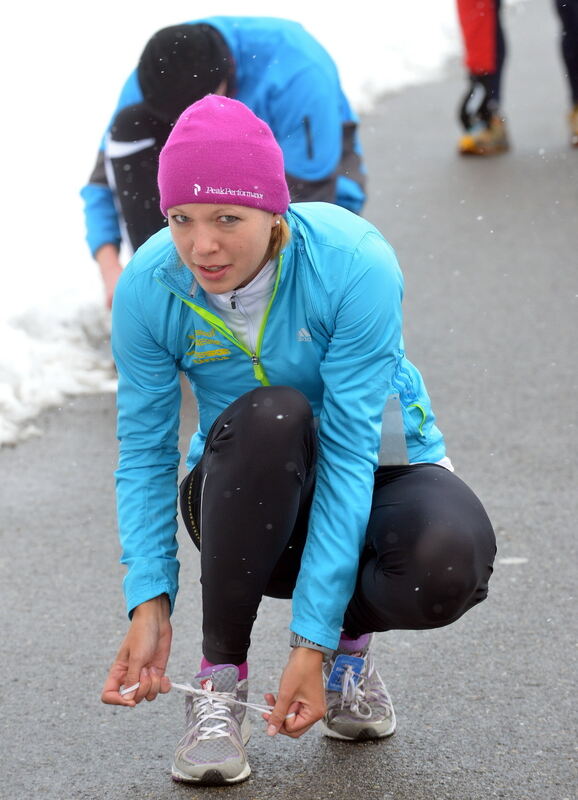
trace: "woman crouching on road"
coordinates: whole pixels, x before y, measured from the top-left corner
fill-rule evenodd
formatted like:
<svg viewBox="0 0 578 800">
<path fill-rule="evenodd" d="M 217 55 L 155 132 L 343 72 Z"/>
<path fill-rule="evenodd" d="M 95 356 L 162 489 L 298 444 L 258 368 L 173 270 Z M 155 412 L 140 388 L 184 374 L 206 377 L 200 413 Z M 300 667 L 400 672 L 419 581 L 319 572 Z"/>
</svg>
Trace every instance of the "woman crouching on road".
<svg viewBox="0 0 578 800">
<path fill-rule="evenodd" d="M 174 756 L 172 774 L 177 781 L 234 784 L 250 774 L 245 748 L 249 735 L 246 699 L 251 631 L 263 596 L 292 599 L 288 658 L 275 696 L 268 694 L 267 733 L 299 737 L 320 719 L 324 734 L 346 740 L 387 737 L 395 731 L 395 710 L 371 655 L 373 632 L 397 629 L 427 629 L 449 624 L 486 597 L 496 546 L 491 524 L 477 497 L 453 472 L 420 372 L 404 357 L 401 329 L 402 277 L 392 248 L 371 224 L 334 204 L 306 203 L 290 206 L 281 151 L 268 127 L 239 101 L 209 95 L 188 108 L 178 120 L 159 158 L 160 205 L 170 224 L 141 247 L 119 281 L 113 308 L 113 347 L 118 370 L 118 433 L 121 445 L 117 481 L 119 528 L 127 572 L 124 588 L 131 624 L 103 688 L 103 702 L 131 706 L 171 689 L 165 672 L 171 645 L 170 616 L 177 592 L 176 525 L 180 372 L 185 372 L 197 399 L 200 422 L 187 454 L 190 472 L 179 488 L 181 513 L 192 540 L 200 550 L 202 580 L 203 650 L 187 701 L 186 729 Z M 399 418 L 401 449 L 389 422 Z"/>
</svg>

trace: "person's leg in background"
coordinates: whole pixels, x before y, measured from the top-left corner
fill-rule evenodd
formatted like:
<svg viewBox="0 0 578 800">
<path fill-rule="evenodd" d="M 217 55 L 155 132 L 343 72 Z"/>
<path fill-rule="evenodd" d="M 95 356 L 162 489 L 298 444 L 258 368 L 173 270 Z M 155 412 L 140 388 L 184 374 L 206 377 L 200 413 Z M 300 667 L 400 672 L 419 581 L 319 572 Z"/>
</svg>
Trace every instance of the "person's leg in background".
<svg viewBox="0 0 578 800">
<path fill-rule="evenodd" d="M 561 38 L 561 50 L 570 92 L 570 98 L 572 107 L 570 113 L 571 145 L 578 148 L 578 4 L 577 0 L 555 0 L 555 5 L 562 25 Z"/>
<path fill-rule="evenodd" d="M 157 183 L 158 157 L 172 127 L 152 114 L 143 103 L 123 108 L 114 119 L 106 145 L 105 152 L 107 176 L 114 193 L 123 234 L 134 252 L 151 236 L 165 226 L 166 222 L 159 208 L 159 193 Z"/>
<path fill-rule="evenodd" d="M 501 0 L 457 0 L 457 9 L 464 47 L 464 60 L 468 75 L 468 87 L 459 107 L 459 118 L 465 132 L 458 142 L 458 151 L 464 155 L 491 155 L 507 151 L 509 144 L 504 119 L 500 111 L 502 74 L 506 53 L 506 45 L 501 20 Z"/>
<path fill-rule="evenodd" d="M 243 702 L 247 699 L 248 654 L 251 632 L 263 595 L 290 599 L 299 572 L 315 478 L 316 438 L 311 409 L 305 396 L 290 387 L 262 387 L 241 396 L 218 417 L 208 435 L 203 458 L 181 485 L 181 512 L 188 531 L 201 552 L 201 575 L 203 606 L 203 659 L 193 684 L 198 688 L 209 688 Z M 243 781 L 250 773 L 244 748 L 251 732 L 245 707 L 200 697 L 188 697 L 186 733 L 178 744 L 172 769 L 175 780 L 221 784 Z"/>
<path fill-rule="evenodd" d="M 349 679 L 342 692 L 328 693 L 328 712 L 324 721 L 326 735 L 346 739 L 381 738 L 395 731 L 395 716 L 389 695 L 373 663 L 370 647 L 372 632 L 400 629 L 420 630 L 449 625 L 486 597 L 496 549 L 494 532 L 483 506 L 466 484 L 446 468 L 433 464 L 394 467 L 381 467 L 376 474 L 376 485 L 367 535 L 367 542 L 360 566 L 356 588 L 345 615 L 343 633 L 337 655 L 350 654 L 365 660 L 357 687 Z M 334 658 L 327 668 L 328 674 L 336 663 Z"/>
</svg>

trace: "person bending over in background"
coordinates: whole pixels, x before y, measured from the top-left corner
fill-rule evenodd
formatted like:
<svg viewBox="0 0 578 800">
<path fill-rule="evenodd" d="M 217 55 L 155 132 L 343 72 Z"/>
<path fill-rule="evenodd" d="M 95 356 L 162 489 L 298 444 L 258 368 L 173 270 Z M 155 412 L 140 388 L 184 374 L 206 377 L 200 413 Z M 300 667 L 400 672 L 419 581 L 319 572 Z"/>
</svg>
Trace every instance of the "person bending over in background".
<svg viewBox="0 0 578 800">
<path fill-rule="evenodd" d="M 113 348 L 119 375 L 117 500 L 123 562 L 129 567 L 123 584 L 131 624 L 103 687 L 103 702 L 131 707 L 171 689 L 166 674 L 178 572 L 176 533 L 180 371 L 189 379 L 199 410 L 199 426 L 191 441 L 187 463 L 190 471 L 180 485 L 181 514 L 201 559 L 203 645 L 199 667 L 186 701 L 186 729 L 173 757 L 172 776 L 181 782 L 229 784 L 245 780 L 250 772 L 245 746 L 251 732 L 246 710 L 249 646 L 262 596 L 292 599 L 291 649 L 276 695 L 264 695 L 274 709 L 265 715 L 268 735 L 300 736 L 321 718 L 325 735 L 351 741 L 388 737 L 397 726 L 391 699 L 375 666 L 371 646 L 374 631 L 436 628 L 451 623 L 486 597 L 495 551 L 493 528 L 478 498 L 454 473 L 420 373 L 405 357 L 401 329 L 402 277 L 392 247 L 370 223 L 338 205 L 317 202 L 290 204 L 282 153 L 267 125 L 237 100 L 209 95 L 182 113 L 159 156 L 160 206 L 170 223 L 140 248 L 120 278 L 113 305 Z"/>
<path fill-rule="evenodd" d="M 503 67 L 506 53 L 505 39 L 501 22 L 501 0 L 457 0 L 458 15 L 465 48 L 465 62 L 469 75 L 469 85 L 459 110 L 459 117 L 465 131 L 458 144 L 459 153 L 466 155 L 492 155 L 509 150 L 509 140 L 505 122 L 501 109 L 501 87 Z M 554 0 L 562 26 L 561 45 L 563 59 L 570 92 L 571 110 L 569 114 L 571 146 L 578 147 L 578 0 Z"/>
<path fill-rule="evenodd" d="M 119 250 L 122 238 L 133 252 L 166 223 L 160 211 L 156 178 L 158 155 L 181 111 L 208 93 L 227 95 L 243 102 L 269 124 L 284 153 L 287 182 L 293 201 L 329 201 L 359 213 L 365 200 L 365 173 L 357 131 L 357 120 L 341 87 L 337 67 L 327 52 L 299 23 L 281 19 L 252 17 L 213 17 L 185 24 L 168 27 L 156 32 L 145 46 L 137 66 L 124 85 L 111 122 L 103 138 L 93 171 L 81 194 L 84 201 L 88 245 L 100 267 L 109 306 L 121 268 Z"/>
</svg>

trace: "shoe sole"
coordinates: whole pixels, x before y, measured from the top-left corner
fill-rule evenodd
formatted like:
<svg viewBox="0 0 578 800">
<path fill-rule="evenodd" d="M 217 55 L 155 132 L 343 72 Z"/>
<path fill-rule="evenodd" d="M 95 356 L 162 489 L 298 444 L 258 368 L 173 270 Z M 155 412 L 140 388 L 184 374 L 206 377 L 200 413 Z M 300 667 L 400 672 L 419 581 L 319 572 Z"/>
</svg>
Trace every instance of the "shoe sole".
<svg viewBox="0 0 578 800">
<path fill-rule="evenodd" d="M 366 741 L 390 737 L 395 733 L 396 727 L 396 721 L 394 716 L 390 728 L 383 732 L 376 732 L 375 729 L 370 727 L 360 730 L 356 736 L 348 736 L 341 734 L 336 731 L 329 728 L 325 722 L 321 720 L 321 728 L 324 735 L 328 737 L 346 741 Z"/>
<path fill-rule="evenodd" d="M 244 781 L 250 776 L 251 772 L 248 762 L 244 768 L 237 776 L 231 777 L 226 777 L 217 769 L 213 768 L 207 769 L 203 775 L 198 777 L 194 777 L 181 773 L 173 764 L 171 772 L 172 779 L 176 782 L 183 783 L 192 783 L 212 786 L 227 785 L 237 783 Z"/>
</svg>

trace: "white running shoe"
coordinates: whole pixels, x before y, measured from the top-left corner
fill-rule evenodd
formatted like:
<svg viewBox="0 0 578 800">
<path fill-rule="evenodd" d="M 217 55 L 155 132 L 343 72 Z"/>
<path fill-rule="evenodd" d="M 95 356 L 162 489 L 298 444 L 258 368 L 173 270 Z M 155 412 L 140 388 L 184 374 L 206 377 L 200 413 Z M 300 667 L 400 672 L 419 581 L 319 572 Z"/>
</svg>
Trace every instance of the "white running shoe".
<svg viewBox="0 0 578 800">
<path fill-rule="evenodd" d="M 327 711 L 321 723 L 322 729 L 325 735 L 334 738 L 359 741 L 387 737 L 394 733 L 396 726 L 396 718 L 391 699 L 382 679 L 375 668 L 373 657 L 369 650 L 371 641 L 362 652 L 348 653 L 338 649 L 324 667 Z"/>
<path fill-rule="evenodd" d="M 252 732 L 246 707 L 233 703 L 228 699 L 247 701 L 248 681 L 238 681 L 239 672 L 235 665 L 217 665 L 205 669 L 196 675 L 192 685 L 196 688 L 218 693 L 214 699 L 208 694 L 187 696 L 185 701 L 186 717 L 186 731 L 177 746 L 172 766 L 172 776 L 175 781 L 213 785 L 225 785 L 245 781 L 251 773 L 244 747 Z"/>
</svg>

